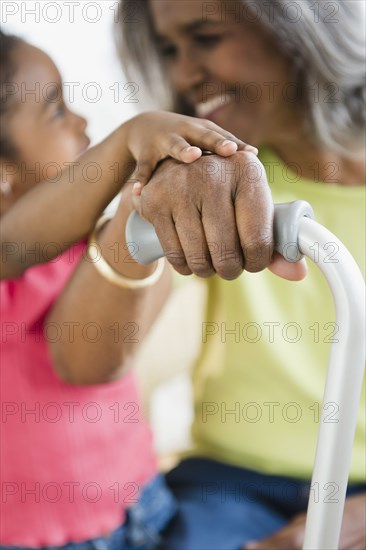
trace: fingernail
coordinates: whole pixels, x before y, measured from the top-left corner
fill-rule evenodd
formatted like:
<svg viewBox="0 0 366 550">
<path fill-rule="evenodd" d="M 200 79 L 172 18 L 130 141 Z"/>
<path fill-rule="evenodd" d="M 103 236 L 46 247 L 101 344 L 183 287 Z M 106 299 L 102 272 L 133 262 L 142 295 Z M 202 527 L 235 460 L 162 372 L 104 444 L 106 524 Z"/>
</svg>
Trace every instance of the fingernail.
<svg viewBox="0 0 366 550">
<path fill-rule="evenodd" d="M 222 146 L 227 146 L 228 144 L 235 145 L 237 148 L 237 144 L 235 142 L 228 140 L 226 140 L 222 142 L 221 145 Z"/>
<path fill-rule="evenodd" d="M 245 147 L 245 151 L 246 150 L 255 154 L 256 155 L 258 155 L 259 150 L 255 147 L 250 145 L 246 145 Z"/>
<path fill-rule="evenodd" d="M 136 182 L 133 186 L 133 191 L 137 191 L 141 189 L 142 187 L 142 186 L 141 182 Z"/>
<path fill-rule="evenodd" d="M 187 147 L 185 151 L 188 152 L 192 151 L 193 150 L 197 150 L 201 152 L 201 149 L 199 147 L 195 146 L 190 146 L 188 147 Z"/>
</svg>

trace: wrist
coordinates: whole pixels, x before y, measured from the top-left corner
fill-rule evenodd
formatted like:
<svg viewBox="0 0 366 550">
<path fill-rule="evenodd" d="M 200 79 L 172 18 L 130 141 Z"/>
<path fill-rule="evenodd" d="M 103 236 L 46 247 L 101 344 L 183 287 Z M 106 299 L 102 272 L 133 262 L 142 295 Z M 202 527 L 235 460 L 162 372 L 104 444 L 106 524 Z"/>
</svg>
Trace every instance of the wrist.
<svg viewBox="0 0 366 550">
<path fill-rule="evenodd" d="M 121 148 L 125 152 L 128 162 L 132 164 L 136 164 L 135 159 L 133 155 L 129 145 L 131 129 L 132 124 L 136 116 L 126 121 L 122 124 L 119 127 L 116 131 L 117 135 L 117 147 L 121 152 Z M 133 169 L 132 167 L 131 173 Z"/>
<path fill-rule="evenodd" d="M 136 163 L 134 158 L 128 146 L 128 121 L 118 127 L 102 144 L 104 153 L 106 157 L 108 165 L 108 171 L 113 182 L 113 187 L 115 192 L 114 196 L 119 193 L 126 183 L 135 169 Z"/>
</svg>

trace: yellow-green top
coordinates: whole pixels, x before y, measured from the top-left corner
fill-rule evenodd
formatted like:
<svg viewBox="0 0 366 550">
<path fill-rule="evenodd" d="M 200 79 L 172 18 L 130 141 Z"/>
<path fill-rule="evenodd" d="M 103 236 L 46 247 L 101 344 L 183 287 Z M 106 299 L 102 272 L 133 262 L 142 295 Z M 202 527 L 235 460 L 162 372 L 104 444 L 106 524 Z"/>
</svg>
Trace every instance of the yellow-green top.
<svg viewBox="0 0 366 550">
<path fill-rule="evenodd" d="M 288 282 L 267 271 L 255 274 L 246 272 L 235 281 L 227 282 L 216 276 L 208 280 L 208 298 L 205 322 L 202 327 L 202 349 L 193 373 L 195 416 L 192 431 L 195 447 L 193 453 L 256 470 L 275 474 L 311 478 L 330 343 L 337 335 L 333 299 L 325 278 L 314 262 L 308 261 L 309 273 L 302 282 Z M 330 230 L 347 246 L 364 274 L 365 270 L 365 186 L 351 187 L 306 180 L 284 165 L 272 151 L 264 148 L 259 157 L 266 169 L 275 203 L 304 199 L 313 206 L 316 220 Z M 353 452 L 350 479 L 355 482 L 365 480 L 365 391 L 363 391 Z M 327 403 L 327 422 L 339 418 L 338 404 Z M 337 259 L 337 250 L 329 243 L 329 261 Z M 313 255 L 316 260 L 316 244 Z"/>
</svg>

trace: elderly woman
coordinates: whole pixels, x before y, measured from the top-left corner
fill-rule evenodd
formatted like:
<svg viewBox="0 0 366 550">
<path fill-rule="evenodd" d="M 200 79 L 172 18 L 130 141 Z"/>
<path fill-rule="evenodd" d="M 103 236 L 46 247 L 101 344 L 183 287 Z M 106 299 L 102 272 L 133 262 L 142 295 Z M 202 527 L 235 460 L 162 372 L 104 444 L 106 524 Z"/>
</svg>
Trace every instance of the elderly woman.
<svg viewBox="0 0 366 550">
<path fill-rule="evenodd" d="M 329 343 L 338 337 L 330 292 L 316 267 L 310 266 L 308 277 L 295 284 L 275 276 L 265 268 L 273 255 L 272 201 L 309 200 L 318 220 L 341 238 L 362 268 L 364 264 L 364 187 L 365 179 L 364 126 L 365 75 L 364 4 L 358 1 L 302 2 L 246 0 L 239 1 L 123 0 L 120 6 L 119 33 L 122 58 L 131 75 L 142 74 L 145 82 L 166 109 L 211 120 L 259 149 L 259 163 L 241 151 L 227 159 L 207 155 L 188 166 L 171 159 L 163 162 L 141 194 L 140 208 L 144 217 L 153 223 L 169 261 L 178 272 L 209 278 L 206 317 L 202 330 L 202 349 L 193 373 L 195 416 L 192 430 L 194 447 L 190 457 L 183 460 L 167 477 L 181 510 L 166 533 L 166 549 L 301 548 L 308 494 L 318 499 L 337 499 L 337 488 L 331 479 L 325 487 L 310 487 L 311 476 Z M 365 420 L 363 400 L 357 425 L 341 541 L 341 548 L 365 548 Z M 337 403 L 326 403 L 329 423 L 339 421 Z M 337 262 L 337 248 L 330 242 L 328 262 Z M 243 269 L 252 273 L 237 278 Z M 316 242 L 313 259 L 317 261 Z"/>
</svg>

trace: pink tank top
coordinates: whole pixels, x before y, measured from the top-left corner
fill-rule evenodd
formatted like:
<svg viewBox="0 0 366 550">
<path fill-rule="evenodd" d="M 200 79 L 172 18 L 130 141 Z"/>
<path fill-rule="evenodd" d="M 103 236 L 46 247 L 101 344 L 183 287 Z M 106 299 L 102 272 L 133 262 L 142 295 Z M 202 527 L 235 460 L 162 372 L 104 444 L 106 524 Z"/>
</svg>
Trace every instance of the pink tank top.
<svg viewBox="0 0 366 550">
<path fill-rule="evenodd" d="M 0 469 L 1 475 L 0 524 L 0 544 L 26 546 L 56 546 L 100 536 L 116 528 L 124 521 L 125 509 L 136 502 L 141 487 L 156 474 L 156 464 L 152 449 L 150 430 L 142 417 L 139 397 L 133 373 L 129 373 L 116 382 L 87 386 L 75 386 L 61 381 L 53 369 L 43 331 L 49 340 L 59 338 L 63 331 L 72 331 L 72 326 L 65 322 L 62 327 L 44 323 L 44 318 L 72 274 L 85 249 L 85 242 L 76 245 L 51 262 L 30 268 L 20 277 L 14 280 L 1 281 L 1 354 L 0 377 L 1 419 Z M 85 338 L 97 338 L 96 328 L 91 325 L 85 328 Z"/>
</svg>

